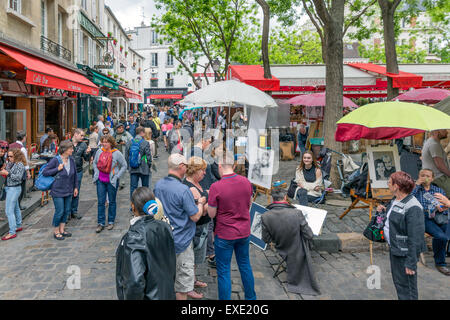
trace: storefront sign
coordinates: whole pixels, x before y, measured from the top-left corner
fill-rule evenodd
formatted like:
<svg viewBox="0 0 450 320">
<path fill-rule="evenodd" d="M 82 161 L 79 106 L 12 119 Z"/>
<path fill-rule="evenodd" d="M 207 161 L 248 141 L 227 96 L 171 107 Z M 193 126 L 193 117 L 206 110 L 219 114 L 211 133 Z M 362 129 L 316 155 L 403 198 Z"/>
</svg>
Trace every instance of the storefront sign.
<svg viewBox="0 0 450 320">
<path fill-rule="evenodd" d="M 90 33 L 93 38 L 98 37 L 105 37 L 105 35 L 90 21 L 88 17 L 86 17 L 80 10 L 78 20 L 80 25 L 89 33 Z M 104 45 L 105 45 L 105 41 L 99 41 Z"/>
<path fill-rule="evenodd" d="M 45 131 L 45 99 L 37 99 L 38 119 L 38 133 L 41 133 Z"/>
</svg>

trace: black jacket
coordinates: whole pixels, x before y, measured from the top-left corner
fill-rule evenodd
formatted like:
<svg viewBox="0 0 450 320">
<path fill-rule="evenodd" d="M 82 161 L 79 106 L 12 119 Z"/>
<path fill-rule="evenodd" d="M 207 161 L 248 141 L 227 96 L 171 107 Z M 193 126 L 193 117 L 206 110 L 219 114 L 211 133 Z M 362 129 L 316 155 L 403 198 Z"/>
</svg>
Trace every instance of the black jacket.
<svg viewBox="0 0 450 320">
<path fill-rule="evenodd" d="M 424 251 L 424 238 L 425 228 L 423 208 L 416 198 L 410 194 L 394 207 L 389 217 L 389 241 L 391 253 L 395 256 L 407 257 L 406 258 L 405 266 L 412 270 L 416 270 L 419 254 Z M 391 202 L 385 211 L 388 212 L 394 201 Z"/>
<path fill-rule="evenodd" d="M 174 287 L 176 267 L 176 257 L 173 236 L 170 226 L 166 223 L 159 220 L 155 220 L 153 216 L 145 216 L 133 224 L 121 240 L 116 253 L 116 289 L 119 300 L 175 300 L 175 294 Z"/>
<path fill-rule="evenodd" d="M 158 137 L 159 135 L 159 133 L 155 124 L 152 120 L 146 120 L 141 122 L 141 126 L 143 126 L 145 128 L 150 128 L 152 131 L 152 138 L 154 139 Z"/>
<path fill-rule="evenodd" d="M 74 158 L 76 167 L 76 172 L 78 173 L 83 171 L 83 160 L 85 161 L 89 161 L 90 157 L 90 153 L 86 153 L 87 148 L 88 148 L 85 142 L 81 142 L 77 144 L 77 146 L 74 145 L 74 150 L 72 156 Z"/>
</svg>

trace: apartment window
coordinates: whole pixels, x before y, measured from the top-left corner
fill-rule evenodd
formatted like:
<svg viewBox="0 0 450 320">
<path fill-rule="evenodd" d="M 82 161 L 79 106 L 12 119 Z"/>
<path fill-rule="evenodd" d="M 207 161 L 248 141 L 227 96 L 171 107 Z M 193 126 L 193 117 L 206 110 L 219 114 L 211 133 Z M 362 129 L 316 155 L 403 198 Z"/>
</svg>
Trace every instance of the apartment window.
<svg viewBox="0 0 450 320">
<path fill-rule="evenodd" d="M 62 43 L 63 41 L 63 17 L 61 12 L 58 12 L 58 42 L 61 46 L 63 43 Z"/>
<path fill-rule="evenodd" d="M 173 66 L 174 64 L 174 60 L 173 56 L 168 53 L 167 56 L 167 66 Z"/>
<path fill-rule="evenodd" d="M 21 0 L 9 0 L 9 8 L 19 13 L 21 13 L 22 10 L 21 5 Z"/>
<path fill-rule="evenodd" d="M 92 18 L 95 22 L 99 23 L 99 22 L 97 18 L 97 0 L 92 0 Z"/>
<path fill-rule="evenodd" d="M 157 44 L 158 40 L 158 35 L 156 31 L 154 30 L 152 31 L 151 40 L 151 44 Z"/>
<path fill-rule="evenodd" d="M 41 0 L 41 35 L 44 35 L 42 36 L 47 37 L 47 17 L 46 6 L 46 2 L 45 0 Z"/>
<path fill-rule="evenodd" d="M 153 67 L 157 67 L 158 65 L 158 53 L 152 53 L 151 56 L 151 66 Z"/>
<path fill-rule="evenodd" d="M 87 11 L 87 0 L 81 0 L 81 5 L 84 10 Z"/>
<path fill-rule="evenodd" d="M 83 64 L 84 64 L 84 36 L 82 31 L 80 29 L 79 38 L 79 62 Z"/>
<path fill-rule="evenodd" d="M 166 87 L 172 87 L 174 86 L 174 82 L 172 73 L 167 73 L 166 83 Z"/>
</svg>

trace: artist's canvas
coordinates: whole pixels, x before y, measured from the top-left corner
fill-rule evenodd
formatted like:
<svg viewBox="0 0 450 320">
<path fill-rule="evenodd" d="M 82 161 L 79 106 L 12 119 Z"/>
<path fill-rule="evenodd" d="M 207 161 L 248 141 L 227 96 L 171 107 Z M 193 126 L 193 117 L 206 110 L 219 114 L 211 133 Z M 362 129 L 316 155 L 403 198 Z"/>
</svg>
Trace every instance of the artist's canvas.
<svg viewBox="0 0 450 320">
<path fill-rule="evenodd" d="M 272 179 L 274 162 L 274 154 L 273 150 L 271 150 L 260 148 L 255 148 L 251 150 L 256 150 L 256 152 L 249 155 L 249 164 L 248 179 L 254 184 L 262 187 L 267 189 L 271 188 Z"/>
<path fill-rule="evenodd" d="M 392 146 L 388 145 L 381 145 L 379 146 L 368 146 L 367 149 L 368 161 L 371 184 L 371 188 L 388 188 L 388 181 L 391 174 L 397 171 L 401 171 L 400 160 L 396 144 Z"/>
<path fill-rule="evenodd" d="M 265 250 L 267 245 L 262 239 L 262 226 L 261 215 L 268 211 L 266 208 L 256 203 L 252 203 L 250 210 L 251 225 L 251 229 L 250 242 L 257 246 L 258 247 L 263 250 Z"/>
</svg>

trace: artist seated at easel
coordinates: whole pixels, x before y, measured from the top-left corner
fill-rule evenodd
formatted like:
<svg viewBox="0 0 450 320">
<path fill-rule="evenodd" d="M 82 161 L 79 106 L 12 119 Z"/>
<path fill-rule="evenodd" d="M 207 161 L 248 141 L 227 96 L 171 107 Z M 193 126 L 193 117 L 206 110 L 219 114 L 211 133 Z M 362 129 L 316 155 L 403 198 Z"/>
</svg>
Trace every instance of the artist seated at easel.
<svg viewBox="0 0 450 320">
<path fill-rule="evenodd" d="M 309 242 L 312 241 L 313 233 L 306 220 L 302 212 L 287 202 L 287 191 L 281 187 L 273 187 L 271 194 L 274 202 L 267 207 L 268 211 L 261 216 L 262 224 L 262 240 L 267 243 L 274 242 L 276 248 L 278 252 L 283 258 L 287 257 L 286 261 L 287 265 L 287 275 L 288 291 L 299 294 L 314 295 L 320 295 L 320 290 L 313 271 L 309 249 Z"/>
<path fill-rule="evenodd" d="M 304 152 L 302 159 L 299 166 L 296 171 L 296 176 L 295 181 L 297 184 L 297 188 L 295 194 L 298 201 L 300 205 L 307 206 L 309 202 L 313 202 L 321 197 L 324 187 L 322 174 L 320 166 L 314 157 L 313 153 L 309 150 Z"/>
</svg>

